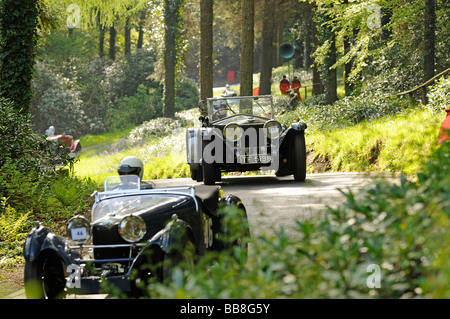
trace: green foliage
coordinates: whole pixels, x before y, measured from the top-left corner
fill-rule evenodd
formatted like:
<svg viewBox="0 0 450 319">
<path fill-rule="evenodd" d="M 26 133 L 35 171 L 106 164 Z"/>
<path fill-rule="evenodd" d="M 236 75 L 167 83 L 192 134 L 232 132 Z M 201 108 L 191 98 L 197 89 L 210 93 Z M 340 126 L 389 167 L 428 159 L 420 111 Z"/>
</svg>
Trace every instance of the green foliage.
<svg viewBox="0 0 450 319">
<path fill-rule="evenodd" d="M 28 219 L 30 212 L 24 214 L 18 212 L 8 204 L 7 199 L 2 196 L 0 206 L 0 257 L 0 267 L 10 266 L 15 264 L 17 258 L 21 253 L 27 235 L 26 231 L 29 227 L 29 223 Z"/>
<path fill-rule="evenodd" d="M 402 176 L 398 184 L 381 180 L 357 193 L 347 193 L 345 204 L 337 208 L 328 208 L 323 218 L 298 222 L 298 236 L 289 237 L 282 231 L 272 237 L 262 236 L 251 241 L 251 253 L 247 263 L 235 262 L 236 250 L 201 260 L 193 271 L 183 270 L 175 271 L 169 286 L 153 283 L 149 286 L 152 298 L 406 298 L 423 297 L 427 298 L 448 296 L 449 281 L 442 282 L 438 279 L 448 279 L 449 265 L 447 261 L 450 199 L 448 195 L 450 182 L 450 142 L 433 151 L 433 159 L 424 166 L 416 181 L 411 181 Z M 377 281 L 372 279 L 379 274 L 379 286 L 373 286 Z"/>
<path fill-rule="evenodd" d="M 45 140 L 44 136 L 36 133 L 31 129 L 31 116 L 28 114 L 24 114 L 19 110 L 15 109 L 10 102 L 0 99 L 0 139 L 3 141 L 0 144 L 0 168 L 7 163 L 11 161 L 20 172 L 26 173 L 31 172 L 36 173 L 36 177 L 54 173 L 56 163 L 68 164 L 70 160 L 63 152 L 57 154 L 55 146 L 50 142 Z"/>
<path fill-rule="evenodd" d="M 89 37 L 85 34 L 75 35 L 71 37 L 56 33 L 52 33 L 48 38 L 48 42 L 40 49 L 42 59 L 37 62 L 33 84 L 34 95 L 31 112 L 34 116 L 33 121 L 36 130 L 43 132 L 52 124 L 56 129 L 57 133 L 64 133 L 76 136 L 104 132 L 113 128 L 122 128 L 124 124 L 139 124 L 160 115 L 162 108 L 160 86 L 148 78 L 154 71 L 153 66 L 156 56 L 152 51 L 140 50 L 124 58 L 113 62 L 102 59 L 93 59 L 91 51 L 84 52 L 80 49 L 79 41 L 88 45 Z M 62 52 L 58 55 L 52 53 L 60 47 Z M 132 105 L 131 110 L 127 112 L 128 104 Z M 150 94 L 146 93 L 146 89 L 150 89 Z"/>
<path fill-rule="evenodd" d="M 434 113 L 420 107 L 416 107 L 405 111 L 394 116 L 381 118 L 346 127 L 339 130 L 318 132 L 314 132 L 307 137 L 307 147 L 312 153 L 309 168 L 315 172 L 324 170 L 322 161 L 326 160 L 326 168 L 333 171 L 380 171 L 401 172 L 408 175 L 415 174 L 424 157 L 429 155 L 433 145 L 436 141 L 442 118 Z"/>
<path fill-rule="evenodd" d="M 112 109 L 108 112 L 109 114 L 108 120 L 111 122 L 111 129 L 117 129 L 131 124 L 138 125 L 144 122 L 157 117 L 161 115 L 161 103 L 157 103 L 161 100 L 157 97 L 161 95 L 158 89 L 154 89 L 150 91 L 142 84 L 138 88 L 136 93 L 132 96 L 124 96 L 116 100 L 117 108 Z M 157 102 L 156 108 L 152 102 Z"/>
<path fill-rule="evenodd" d="M 16 1 L 10 0 L 5 0 L 0 3 L 0 96 L 7 98 L 14 102 L 14 107 L 26 113 L 29 109 L 32 95 L 31 87 L 32 73 L 34 64 L 36 37 L 38 10 L 38 0 L 27 0 L 18 5 Z"/>
<path fill-rule="evenodd" d="M 385 98 L 381 92 L 364 92 L 357 96 L 348 96 L 330 105 L 324 105 L 323 95 L 314 96 L 301 103 L 295 111 L 287 113 L 280 117 L 280 121 L 288 125 L 298 117 L 308 124 L 308 131 L 317 131 L 334 130 L 357 124 L 358 123 L 368 121 L 385 116 L 393 115 L 406 109 L 409 105 L 408 100 L 397 98 Z"/>
<path fill-rule="evenodd" d="M 428 99 L 428 103 L 426 107 L 436 112 L 441 112 L 447 109 L 450 109 L 450 77 L 442 77 L 438 82 L 430 87 L 430 90 L 427 95 Z"/>
<path fill-rule="evenodd" d="M 199 99 L 199 92 L 198 88 L 196 84 L 192 79 L 184 78 L 176 83 L 177 87 L 176 91 L 175 112 L 179 112 L 197 107 Z"/>
</svg>

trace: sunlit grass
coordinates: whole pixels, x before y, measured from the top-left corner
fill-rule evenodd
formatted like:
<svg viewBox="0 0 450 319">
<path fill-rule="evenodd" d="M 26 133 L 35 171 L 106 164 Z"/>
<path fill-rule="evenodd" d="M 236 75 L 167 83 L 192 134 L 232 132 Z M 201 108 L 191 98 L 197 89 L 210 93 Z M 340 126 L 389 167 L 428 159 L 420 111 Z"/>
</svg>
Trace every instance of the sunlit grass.
<svg viewBox="0 0 450 319">
<path fill-rule="evenodd" d="M 118 141 L 119 139 L 124 137 L 128 135 L 130 131 L 134 128 L 134 126 L 130 126 L 120 130 L 116 130 L 111 132 L 108 132 L 103 134 L 93 135 L 91 134 L 80 137 L 80 141 L 83 147 L 89 147 L 105 143 L 112 143 Z"/>
<path fill-rule="evenodd" d="M 320 156 L 328 159 L 333 171 L 378 171 L 401 172 L 410 175 L 416 172 L 424 157 L 429 155 L 436 140 L 442 118 L 442 116 L 425 109 L 415 108 L 390 117 L 386 117 L 333 131 L 318 131 L 308 136 L 307 141 L 307 148 L 313 150 L 315 159 Z"/>
</svg>

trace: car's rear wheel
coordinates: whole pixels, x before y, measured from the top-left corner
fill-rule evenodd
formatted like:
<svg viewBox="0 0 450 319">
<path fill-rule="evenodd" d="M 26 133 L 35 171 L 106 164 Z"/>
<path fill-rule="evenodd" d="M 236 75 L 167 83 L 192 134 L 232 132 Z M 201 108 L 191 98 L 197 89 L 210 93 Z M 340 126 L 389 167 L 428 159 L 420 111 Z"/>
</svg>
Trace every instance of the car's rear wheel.
<svg viewBox="0 0 450 319">
<path fill-rule="evenodd" d="M 24 272 L 25 291 L 27 299 L 55 299 L 64 297 L 64 289 L 66 284 L 64 268 L 60 259 L 53 253 L 43 253 L 38 259 L 32 262 L 26 262 Z"/>
<path fill-rule="evenodd" d="M 306 177 L 306 150 L 304 132 L 300 132 L 295 135 L 294 140 L 294 154 L 293 158 L 294 162 L 294 179 L 297 181 L 304 181 Z"/>
<path fill-rule="evenodd" d="M 217 168 L 215 164 L 213 163 L 208 163 L 204 162 L 202 163 L 203 173 L 203 181 L 205 185 L 214 185 L 216 181 L 217 172 Z"/>
</svg>

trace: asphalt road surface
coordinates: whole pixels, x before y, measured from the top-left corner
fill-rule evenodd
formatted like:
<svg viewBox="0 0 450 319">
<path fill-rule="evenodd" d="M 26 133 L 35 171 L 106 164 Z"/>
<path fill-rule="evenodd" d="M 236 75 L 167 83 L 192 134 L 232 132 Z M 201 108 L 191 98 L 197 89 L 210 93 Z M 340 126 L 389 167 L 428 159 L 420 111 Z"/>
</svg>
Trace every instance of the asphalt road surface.
<svg viewBox="0 0 450 319">
<path fill-rule="evenodd" d="M 351 190 L 355 192 L 372 182 L 376 176 L 360 173 L 324 173 L 322 174 L 307 174 L 305 182 L 296 182 L 292 176 L 278 177 L 271 175 L 228 177 L 223 177 L 221 182 L 217 183 L 224 191 L 226 195 L 233 194 L 239 197 L 245 205 L 251 229 L 252 236 L 278 231 L 282 227 L 289 233 L 293 235 L 297 220 L 303 221 L 307 218 L 320 218 L 326 206 L 335 207 L 344 201 L 346 197 L 338 190 L 346 191 Z M 188 179 L 159 180 L 154 181 L 156 188 L 165 187 L 200 184 Z"/>
<path fill-rule="evenodd" d="M 295 236 L 299 234 L 295 231 L 296 221 L 311 218 L 321 218 L 326 206 L 335 207 L 344 202 L 346 197 L 338 190 L 346 191 L 351 190 L 355 192 L 374 181 L 374 175 L 358 173 L 325 173 L 321 174 L 307 174 L 305 182 L 295 182 L 293 176 L 279 177 L 270 175 L 229 177 L 223 177 L 221 182 L 217 183 L 224 191 L 226 195 L 233 194 L 239 197 L 243 202 L 247 211 L 252 237 L 256 238 L 261 235 L 274 233 L 283 227 L 288 235 Z M 183 186 L 200 184 L 189 178 L 161 180 L 152 181 L 157 188 Z M 7 297 L 11 299 L 17 299 L 26 298 L 23 289 Z M 92 295 L 88 296 L 69 296 L 69 298 L 89 298 L 94 299 L 107 297 L 104 295 Z"/>
</svg>

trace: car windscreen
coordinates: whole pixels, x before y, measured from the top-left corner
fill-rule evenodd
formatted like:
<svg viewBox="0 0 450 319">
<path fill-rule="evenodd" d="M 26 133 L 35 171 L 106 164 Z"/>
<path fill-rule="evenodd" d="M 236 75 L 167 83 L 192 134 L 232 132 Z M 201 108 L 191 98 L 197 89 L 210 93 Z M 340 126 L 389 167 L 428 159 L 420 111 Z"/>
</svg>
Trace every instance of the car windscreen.
<svg viewBox="0 0 450 319">
<path fill-rule="evenodd" d="M 272 119 L 274 114 L 272 100 L 271 96 L 255 96 L 253 97 L 224 97 L 207 99 L 208 115 L 212 121 L 214 121 L 237 114 L 243 114 L 254 115 Z"/>
<path fill-rule="evenodd" d="M 176 201 L 178 199 L 173 196 L 163 196 L 159 195 L 135 195 L 121 196 L 104 199 L 99 202 L 93 207 L 92 214 L 92 221 L 94 222 L 110 214 L 116 216 L 123 216 L 131 214 L 140 214 L 149 211 L 154 208 L 165 204 L 169 204 Z"/>
</svg>

